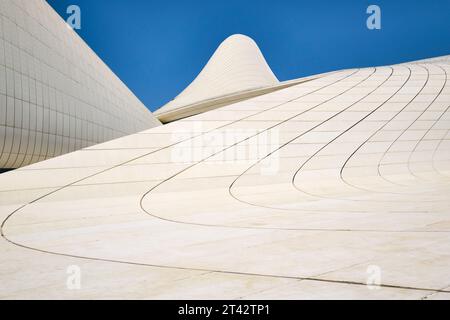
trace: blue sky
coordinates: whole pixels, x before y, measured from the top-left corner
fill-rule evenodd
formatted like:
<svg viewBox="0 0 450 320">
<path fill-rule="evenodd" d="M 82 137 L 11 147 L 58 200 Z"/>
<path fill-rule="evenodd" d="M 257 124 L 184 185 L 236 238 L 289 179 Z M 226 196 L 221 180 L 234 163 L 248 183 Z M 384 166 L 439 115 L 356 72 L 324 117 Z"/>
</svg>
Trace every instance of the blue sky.
<svg viewBox="0 0 450 320">
<path fill-rule="evenodd" d="M 221 41 L 231 34 L 240 33 L 250 36 L 257 42 L 276 76 L 282 81 L 318 73 L 345 68 L 390 64 L 436 56 L 450 54 L 450 0 L 388 0 L 372 1 L 356 0 L 312 1 L 218 0 L 163 1 L 141 0 L 47 0 L 65 20 L 68 16 L 65 9 L 72 4 L 80 6 L 82 15 L 80 35 L 150 110 L 155 110 L 176 96 L 195 78 Z M 381 7 L 381 30 L 369 30 L 366 26 L 366 9 L 371 3 Z"/>
</svg>

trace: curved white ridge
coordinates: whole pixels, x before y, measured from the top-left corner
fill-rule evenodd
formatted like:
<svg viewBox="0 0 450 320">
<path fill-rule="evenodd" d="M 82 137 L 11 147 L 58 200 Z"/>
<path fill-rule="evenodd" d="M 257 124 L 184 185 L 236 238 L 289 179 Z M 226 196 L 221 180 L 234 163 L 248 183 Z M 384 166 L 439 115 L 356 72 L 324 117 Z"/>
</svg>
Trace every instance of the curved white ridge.
<svg viewBox="0 0 450 320">
<path fill-rule="evenodd" d="M 278 84 L 278 80 L 270 68 L 255 41 L 247 36 L 240 34 L 235 34 L 223 41 L 202 70 L 192 83 L 173 100 L 158 110 L 155 114 L 159 114 L 210 99 L 254 89 L 272 86 Z"/>
<path fill-rule="evenodd" d="M 450 55 L 444 55 L 446 56 L 441 56 L 429 58 L 402 63 L 400 64 L 415 63 L 449 63 L 450 61 Z"/>
</svg>

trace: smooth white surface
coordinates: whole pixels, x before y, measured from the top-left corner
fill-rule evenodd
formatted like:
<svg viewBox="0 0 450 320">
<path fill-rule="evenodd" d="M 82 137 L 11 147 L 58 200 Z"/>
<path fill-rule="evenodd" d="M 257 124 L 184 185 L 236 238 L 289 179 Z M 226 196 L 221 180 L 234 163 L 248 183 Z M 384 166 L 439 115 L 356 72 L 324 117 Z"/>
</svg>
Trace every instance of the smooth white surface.
<svg viewBox="0 0 450 320">
<path fill-rule="evenodd" d="M 450 209 L 449 189 L 450 169 L 450 86 L 447 80 L 450 66 L 441 61 L 342 71 L 285 89 L 234 104 L 0 175 L 0 216 L 4 238 L 0 243 L 0 298 L 64 298 L 213 299 L 307 299 L 311 298 L 364 299 L 448 299 L 450 292 Z M 81 290 L 67 290 L 67 269 L 70 265 L 80 266 L 82 273 Z M 366 286 L 371 266 L 379 267 L 382 285 L 373 291 Z M 257 139 L 269 133 L 278 138 L 272 144 Z M 216 139 L 224 134 L 235 134 L 235 141 Z M 262 148 L 256 154 L 248 151 L 252 147 Z M 191 158 L 178 157 L 184 153 L 195 155 Z M 266 172 L 273 164 L 277 170 Z"/>
</svg>

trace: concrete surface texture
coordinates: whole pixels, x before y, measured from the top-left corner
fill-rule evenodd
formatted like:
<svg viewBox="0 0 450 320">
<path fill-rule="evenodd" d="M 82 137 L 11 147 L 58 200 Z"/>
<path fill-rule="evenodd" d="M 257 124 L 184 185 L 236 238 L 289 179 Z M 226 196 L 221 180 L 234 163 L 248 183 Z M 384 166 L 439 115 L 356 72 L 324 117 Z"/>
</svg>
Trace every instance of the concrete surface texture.
<svg viewBox="0 0 450 320">
<path fill-rule="evenodd" d="M 44 0 L 0 0 L 0 168 L 17 168 L 89 146 L 156 126 L 161 124 L 151 113 L 67 24 Z"/>
<path fill-rule="evenodd" d="M 276 91 L 35 164 L 0 175 L 0 215 L 2 238 L 0 245 L 0 298 L 48 298 L 227 299 L 379 299 L 450 299 L 450 111 L 449 63 L 438 60 L 372 68 L 346 70 L 329 74 Z"/>
</svg>

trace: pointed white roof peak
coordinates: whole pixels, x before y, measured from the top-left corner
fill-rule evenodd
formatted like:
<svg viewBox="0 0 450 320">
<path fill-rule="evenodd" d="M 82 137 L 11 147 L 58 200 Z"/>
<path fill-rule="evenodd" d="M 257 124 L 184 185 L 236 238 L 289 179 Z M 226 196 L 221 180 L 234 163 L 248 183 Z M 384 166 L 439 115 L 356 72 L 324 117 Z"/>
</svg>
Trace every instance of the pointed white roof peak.
<svg viewBox="0 0 450 320">
<path fill-rule="evenodd" d="M 203 69 L 190 85 L 174 99 L 157 111 L 155 114 L 160 114 L 177 109 L 193 105 L 204 101 L 242 92 L 272 86 L 278 84 L 278 80 L 270 68 L 256 43 L 250 37 L 240 34 L 236 34 L 229 37 L 222 42 Z"/>
</svg>

